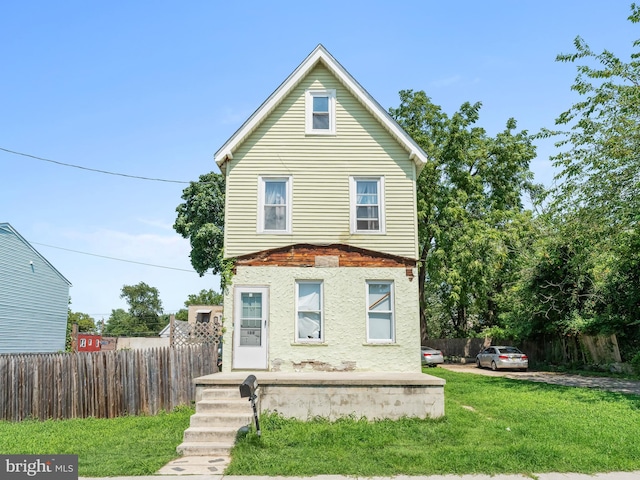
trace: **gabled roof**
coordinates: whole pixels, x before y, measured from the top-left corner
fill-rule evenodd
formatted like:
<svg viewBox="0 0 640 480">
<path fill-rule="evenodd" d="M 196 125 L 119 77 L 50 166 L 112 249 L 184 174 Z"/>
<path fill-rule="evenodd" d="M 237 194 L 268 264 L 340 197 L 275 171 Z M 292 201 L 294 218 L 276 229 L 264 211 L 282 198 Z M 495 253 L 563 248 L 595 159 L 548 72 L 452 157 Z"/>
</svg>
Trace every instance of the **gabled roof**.
<svg viewBox="0 0 640 480">
<path fill-rule="evenodd" d="M 42 255 L 25 239 L 8 223 L 0 223 L 0 230 L 8 231 L 12 233 L 23 243 L 31 250 L 60 277 L 64 281 L 70 286 L 72 286 L 71 282 L 67 279 Z"/>
<path fill-rule="evenodd" d="M 397 123 L 387 112 L 337 61 L 320 43 L 296 69 L 267 99 L 227 141 L 216 153 L 214 158 L 221 171 L 225 171 L 225 163 L 232 158 L 234 153 L 240 144 L 248 137 L 315 66 L 321 63 L 341 82 L 408 152 L 411 158 L 415 163 L 419 172 L 428 160 L 426 153 L 422 149 Z"/>
</svg>

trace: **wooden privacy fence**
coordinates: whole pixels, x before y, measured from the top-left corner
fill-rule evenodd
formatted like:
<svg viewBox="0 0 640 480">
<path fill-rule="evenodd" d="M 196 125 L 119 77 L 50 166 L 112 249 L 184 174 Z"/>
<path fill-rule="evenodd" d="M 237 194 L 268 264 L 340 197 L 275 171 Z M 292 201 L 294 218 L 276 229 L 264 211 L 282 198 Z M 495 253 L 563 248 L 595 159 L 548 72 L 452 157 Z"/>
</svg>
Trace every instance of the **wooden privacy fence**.
<svg viewBox="0 0 640 480">
<path fill-rule="evenodd" d="M 190 404 L 195 398 L 195 386 L 191 380 L 196 377 L 217 372 L 216 359 L 217 353 L 215 345 L 204 344 L 177 348 L 163 348 L 98 352 L 24 355 L 0 355 L 0 420 L 18 421 L 29 418 L 48 419 L 84 418 L 88 417 L 111 418 L 123 415 L 155 414 L 163 410 L 170 410 L 181 404 Z"/>
</svg>

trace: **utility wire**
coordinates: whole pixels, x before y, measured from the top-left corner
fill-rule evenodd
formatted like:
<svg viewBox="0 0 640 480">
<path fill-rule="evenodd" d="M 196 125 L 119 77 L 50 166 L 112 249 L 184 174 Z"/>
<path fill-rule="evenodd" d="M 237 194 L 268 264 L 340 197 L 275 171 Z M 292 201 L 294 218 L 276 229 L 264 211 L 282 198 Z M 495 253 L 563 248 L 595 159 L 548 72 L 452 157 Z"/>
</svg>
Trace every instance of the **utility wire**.
<svg viewBox="0 0 640 480">
<path fill-rule="evenodd" d="M 174 267 L 165 266 L 141 262 L 123 259 L 90 253 L 79 251 L 61 247 L 35 242 L 29 242 L 29 243 L 67 251 L 79 254 L 98 257 L 107 259 L 112 260 L 154 267 L 194 273 L 198 273 L 193 270 L 191 270 Z M 205 272 L 208 274 L 213 275 L 213 273 Z"/>
<path fill-rule="evenodd" d="M 165 182 L 169 183 L 186 184 L 195 183 L 188 181 L 183 181 L 154 178 L 125 174 L 90 168 L 72 164 L 66 163 L 44 158 L 29 154 L 15 151 L 0 147 L 0 150 L 11 154 L 18 155 L 63 166 L 75 168 L 99 173 L 130 178 L 151 181 Z"/>
</svg>

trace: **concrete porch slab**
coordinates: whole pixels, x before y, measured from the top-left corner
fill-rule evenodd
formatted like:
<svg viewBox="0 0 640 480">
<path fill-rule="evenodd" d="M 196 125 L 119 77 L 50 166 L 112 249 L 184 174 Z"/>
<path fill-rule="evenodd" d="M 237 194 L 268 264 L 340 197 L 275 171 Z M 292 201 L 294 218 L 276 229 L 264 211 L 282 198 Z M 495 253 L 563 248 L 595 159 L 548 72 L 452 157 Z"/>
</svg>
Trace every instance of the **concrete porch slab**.
<svg viewBox="0 0 640 480">
<path fill-rule="evenodd" d="M 202 392 L 209 388 L 228 388 L 232 386 L 237 388 L 249 374 L 255 374 L 258 384 L 258 411 L 275 411 L 286 417 L 306 420 L 316 417 L 322 417 L 331 420 L 348 416 L 365 417 L 371 420 L 384 418 L 397 419 L 404 417 L 435 418 L 444 415 L 444 380 L 424 373 L 389 372 L 282 372 L 243 371 L 228 373 L 218 373 L 193 379 L 196 385 L 196 401 L 202 400 Z"/>
</svg>

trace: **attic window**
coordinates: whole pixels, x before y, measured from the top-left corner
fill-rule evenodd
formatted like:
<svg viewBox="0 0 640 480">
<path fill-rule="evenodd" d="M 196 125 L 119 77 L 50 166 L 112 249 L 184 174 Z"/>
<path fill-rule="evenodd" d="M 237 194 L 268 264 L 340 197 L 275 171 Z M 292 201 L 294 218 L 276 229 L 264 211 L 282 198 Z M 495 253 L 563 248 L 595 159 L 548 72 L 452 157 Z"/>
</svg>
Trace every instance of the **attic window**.
<svg viewBox="0 0 640 480">
<path fill-rule="evenodd" d="M 329 89 L 325 90 L 306 90 L 306 134 L 324 134 L 335 135 L 335 114 L 336 92 L 334 89 Z"/>
</svg>

